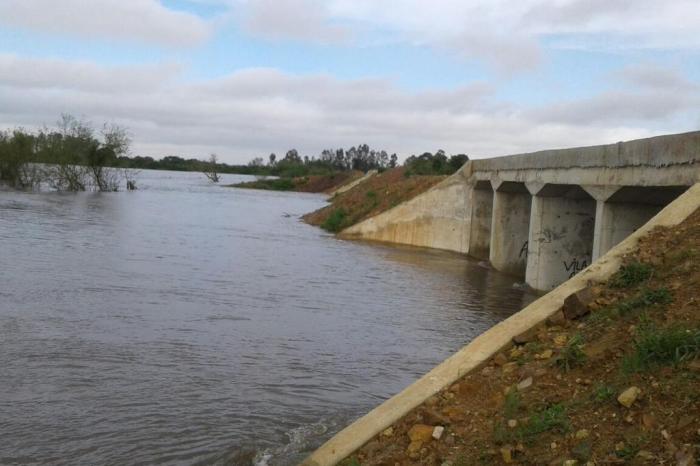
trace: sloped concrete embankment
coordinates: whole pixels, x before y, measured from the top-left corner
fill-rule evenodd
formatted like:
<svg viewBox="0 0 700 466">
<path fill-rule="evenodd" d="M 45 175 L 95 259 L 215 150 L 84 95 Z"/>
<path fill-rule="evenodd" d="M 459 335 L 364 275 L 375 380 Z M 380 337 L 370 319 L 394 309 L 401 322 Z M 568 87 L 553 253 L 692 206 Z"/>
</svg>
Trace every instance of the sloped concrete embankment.
<svg viewBox="0 0 700 466">
<path fill-rule="evenodd" d="M 326 443 L 303 462 L 303 466 L 332 466 L 350 455 L 370 439 L 430 397 L 468 373 L 478 368 L 510 343 L 514 337 L 542 324 L 560 310 L 567 297 L 593 283 L 605 281 L 618 270 L 625 256 L 635 251 L 638 241 L 655 227 L 670 227 L 678 225 L 700 207 L 700 184 L 695 184 L 635 232 L 581 272 L 506 320 L 488 330 L 413 384 L 343 430 Z"/>
<path fill-rule="evenodd" d="M 359 239 L 404 244 L 441 249 L 463 253 L 467 253 L 468 243 L 469 225 L 464 221 L 468 214 L 467 209 L 469 202 L 469 190 L 464 175 L 469 173 L 470 163 L 466 164 L 461 170 L 422 194 L 389 210 L 361 222 L 342 231 L 338 236 L 348 239 Z"/>
</svg>

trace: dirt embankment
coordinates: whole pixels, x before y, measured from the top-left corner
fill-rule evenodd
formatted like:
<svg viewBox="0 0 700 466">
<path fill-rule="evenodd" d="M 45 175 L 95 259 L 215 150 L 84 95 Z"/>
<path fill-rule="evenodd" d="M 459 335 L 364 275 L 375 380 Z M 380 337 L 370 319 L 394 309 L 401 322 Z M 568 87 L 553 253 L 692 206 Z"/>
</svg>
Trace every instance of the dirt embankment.
<svg viewBox="0 0 700 466">
<path fill-rule="evenodd" d="M 607 283 L 594 285 L 568 298 L 563 310 L 545 325 L 515 339 L 513 346 L 496 355 L 488 364 L 435 395 L 373 439 L 342 464 L 347 465 L 425 465 L 466 466 L 486 464 L 557 465 L 571 466 L 620 464 L 647 465 L 695 465 L 700 451 L 700 210 L 676 228 L 655 230 L 640 242 L 639 249 Z"/>
<path fill-rule="evenodd" d="M 270 179 L 263 179 L 231 185 L 229 187 L 283 191 L 290 191 L 316 193 L 330 192 L 365 175 L 359 171 L 344 171 L 326 175 L 314 175 L 290 178 L 286 177 Z"/>
<path fill-rule="evenodd" d="M 400 167 L 385 171 L 365 181 L 345 192 L 338 194 L 331 199 L 331 204 L 303 217 L 305 221 L 333 232 L 337 232 L 365 219 L 378 214 L 412 198 L 424 192 L 439 182 L 446 178 L 446 176 L 405 176 L 405 168 Z"/>
</svg>

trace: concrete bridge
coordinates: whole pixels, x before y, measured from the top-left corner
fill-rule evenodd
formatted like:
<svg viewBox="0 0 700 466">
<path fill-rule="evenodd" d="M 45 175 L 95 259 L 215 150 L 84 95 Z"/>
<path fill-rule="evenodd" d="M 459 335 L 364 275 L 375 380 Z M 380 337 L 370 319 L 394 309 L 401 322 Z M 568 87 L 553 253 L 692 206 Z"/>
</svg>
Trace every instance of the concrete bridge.
<svg viewBox="0 0 700 466">
<path fill-rule="evenodd" d="M 343 231 L 340 236 L 451 250 L 489 261 L 495 269 L 522 277 L 528 285 L 537 290 L 550 290 L 573 276 L 640 227 L 700 179 L 700 131 L 597 146 L 536 152 L 467 162 L 458 172 L 422 195 Z"/>
</svg>

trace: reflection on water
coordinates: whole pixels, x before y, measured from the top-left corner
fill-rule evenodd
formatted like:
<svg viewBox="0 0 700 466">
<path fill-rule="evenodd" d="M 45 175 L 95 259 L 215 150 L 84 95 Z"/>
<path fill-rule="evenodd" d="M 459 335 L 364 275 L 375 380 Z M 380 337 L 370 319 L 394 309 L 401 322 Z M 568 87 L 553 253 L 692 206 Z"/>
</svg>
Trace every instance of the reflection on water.
<svg viewBox="0 0 700 466">
<path fill-rule="evenodd" d="M 484 330 L 525 305 L 533 297 L 513 286 L 515 280 L 455 254 L 340 241 L 298 221 L 298 216 L 324 204 L 322 196 L 238 190 L 209 185 L 200 174 L 144 171 L 139 180 L 140 191 L 128 193 L 0 193 L 0 412 L 0 464 L 244 464 L 251 461 L 272 464 L 292 464 L 352 420 L 401 389 Z"/>
</svg>

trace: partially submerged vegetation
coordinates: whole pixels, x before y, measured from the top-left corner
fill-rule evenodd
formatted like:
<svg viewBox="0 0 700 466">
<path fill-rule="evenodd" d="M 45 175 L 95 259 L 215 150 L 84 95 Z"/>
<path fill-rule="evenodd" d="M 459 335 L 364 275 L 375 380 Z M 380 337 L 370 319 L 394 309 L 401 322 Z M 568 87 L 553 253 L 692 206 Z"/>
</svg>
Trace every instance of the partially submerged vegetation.
<svg viewBox="0 0 700 466">
<path fill-rule="evenodd" d="M 22 189 L 34 189 L 44 184 L 58 191 L 117 191 L 124 180 L 127 187 L 135 187 L 129 171 L 115 167 L 118 157 L 128 153 L 131 142 L 126 130 L 116 125 L 105 124 L 99 133 L 89 123 L 81 121 L 69 115 L 63 115 L 55 129 L 44 128 L 36 132 L 31 132 L 19 129 L 9 132 L 0 132 L 0 183 L 13 188 Z"/>
<path fill-rule="evenodd" d="M 310 224 L 320 226 L 330 232 L 338 232 L 365 219 L 378 214 L 412 198 L 422 193 L 445 178 L 445 176 L 406 176 L 406 167 L 400 167 L 385 171 L 364 181 L 346 192 L 340 193 L 334 196 L 329 205 L 303 217 Z"/>
<path fill-rule="evenodd" d="M 700 440 L 700 298 L 700 210 L 675 229 L 656 229 L 640 242 L 638 250 L 607 283 L 593 285 L 574 296 L 581 305 L 572 313 L 566 307 L 542 326 L 522 335 L 484 366 L 435 395 L 372 440 L 345 461 L 344 465 L 378 465 L 411 464 L 460 466 L 489 464 L 565 465 L 638 464 L 696 465 Z"/>
</svg>

